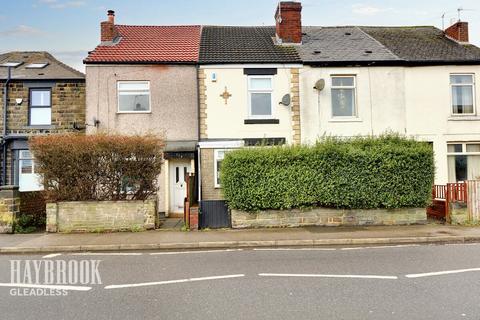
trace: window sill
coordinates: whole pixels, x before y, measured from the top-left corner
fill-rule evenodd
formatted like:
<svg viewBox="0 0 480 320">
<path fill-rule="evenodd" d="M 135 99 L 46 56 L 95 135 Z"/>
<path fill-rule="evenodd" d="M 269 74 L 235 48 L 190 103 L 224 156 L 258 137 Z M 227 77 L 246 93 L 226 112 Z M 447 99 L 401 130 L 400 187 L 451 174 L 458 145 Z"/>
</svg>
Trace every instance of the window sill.
<svg viewBox="0 0 480 320">
<path fill-rule="evenodd" d="M 149 111 L 118 111 L 115 113 L 120 114 L 150 114 L 153 112 Z"/>
<path fill-rule="evenodd" d="M 451 116 L 446 120 L 451 121 L 480 121 L 480 116 L 472 115 L 459 115 L 457 116 Z"/>
<path fill-rule="evenodd" d="M 52 129 L 55 127 L 52 125 L 29 125 L 24 128 L 29 129 L 47 130 Z"/>
<path fill-rule="evenodd" d="M 327 121 L 330 122 L 362 122 L 364 121 L 360 118 L 354 117 L 347 117 L 343 118 L 339 117 L 340 118 L 332 118 Z"/>
<path fill-rule="evenodd" d="M 245 119 L 244 122 L 244 124 L 279 124 L 279 119 Z"/>
</svg>

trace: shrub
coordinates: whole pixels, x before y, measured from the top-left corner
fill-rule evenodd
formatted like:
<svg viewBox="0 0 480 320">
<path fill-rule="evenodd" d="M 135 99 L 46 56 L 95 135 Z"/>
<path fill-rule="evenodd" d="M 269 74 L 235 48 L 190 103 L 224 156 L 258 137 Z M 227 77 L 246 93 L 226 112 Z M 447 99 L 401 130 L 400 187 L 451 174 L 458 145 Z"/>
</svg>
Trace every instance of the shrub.
<svg viewBox="0 0 480 320">
<path fill-rule="evenodd" d="M 99 134 L 95 135 L 82 135 L 67 134 L 63 135 L 39 136 L 31 139 L 30 146 L 36 161 L 36 169 L 42 176 L 46 198 L 50 201 L 120 200 L 128 199 L 143 200 L 156 193 L 157 189 L 157 178 L 161 171 L 163 142 L 160 138 L 151 135 L 143 136 L 128 136 Z"/>
<path fill-rule="evenodd" d="M 223 192 L 230 208 L 249 211 L 272 209 L 286 209 L 316 206 L 365 209 L 380 208 L 422 207 L 427 205 L 430 199 L 434 173 L 434 163 L 432 147 L 427 143 L 415 141 L 391 134 L 378 137 L 358 138 L 343 140 L 336 138 L 325 138 L 313 146 L 265 147 L 242 149 L 227 153 L 221 167 L 221 177 Z"/>
</svg>

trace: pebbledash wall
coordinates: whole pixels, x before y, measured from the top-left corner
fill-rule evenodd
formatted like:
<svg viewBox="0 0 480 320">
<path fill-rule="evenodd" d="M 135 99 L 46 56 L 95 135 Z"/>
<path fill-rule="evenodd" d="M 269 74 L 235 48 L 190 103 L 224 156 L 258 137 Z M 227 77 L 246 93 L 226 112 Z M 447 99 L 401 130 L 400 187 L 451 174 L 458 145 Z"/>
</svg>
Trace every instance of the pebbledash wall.
<svg viewBox="0 0 480 320">
<path fill-rule="evenodd" d="M 425 208 L 380 209 L 363 210 L 349 209 L 317 208 L 307 210 L 294 209 L 290 210 L 271 210 L 255 212 L 247 212 L 236 210 L 231 210 L 232 228 L 253 228 L 276 227 L 328 226 L 344 226 L 387 225 L 398 225 L 425 224 L 427 220 L 426 212 Z"/>
<path fill-rule="evenodd" d="M 46 205 L 47 215 L 47 232 L 93 232 L 116 231 L 141 231 L 155 228 L 157 214 L 156 201 L 152 199 L 153 200 L 137 201 L 130 200 L 126 201 L 83 201 L 65 202 L 49 203 Z"/>
</svg>

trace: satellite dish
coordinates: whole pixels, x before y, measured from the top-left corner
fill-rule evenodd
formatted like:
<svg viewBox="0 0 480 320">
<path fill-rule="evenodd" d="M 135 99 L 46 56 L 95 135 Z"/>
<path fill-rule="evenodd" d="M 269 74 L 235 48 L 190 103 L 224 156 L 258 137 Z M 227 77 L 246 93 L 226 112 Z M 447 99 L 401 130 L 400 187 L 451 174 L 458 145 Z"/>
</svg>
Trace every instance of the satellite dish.
<svg viewBox="0 0 480 320">
<path fill-rule="evenodd" d="M 289 106 L 291 102 L 291 98 L 290 94 L 285 94 L 282 98 L 281 104 L 287 106 Z"/>
<path fill-rule="evenodd" d="M 324 79 L 320 79 L 315 83 L 314 88 L 315 89 L 319 91 L 322 91 L 325 87 L 325 81 Z"/>
</svg>

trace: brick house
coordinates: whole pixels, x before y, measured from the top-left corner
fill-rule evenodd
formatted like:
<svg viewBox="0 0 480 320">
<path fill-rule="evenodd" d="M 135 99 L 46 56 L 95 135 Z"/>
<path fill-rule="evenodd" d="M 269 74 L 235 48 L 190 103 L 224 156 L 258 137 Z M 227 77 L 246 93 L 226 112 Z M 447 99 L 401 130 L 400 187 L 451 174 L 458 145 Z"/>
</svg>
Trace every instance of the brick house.
<svg viewBox="0 0 480 320">
<path fill-rule="evenodd" d="M 84 74 L 60 62 L 47 52 L 11 52 L 0 55 L 0 99 L 2 103 L 2 111 L 0 115 L 0 122 L 2 126 L 2 172 L 1 177 L 2 185 L 17 185 L 21 192 L 42 190 L 42 186 L 35 172 L 35 164 L 29 151 L 28 140 L 29 136 L 73 132 L 83 132 L 85 127 L 85 78 Z"/>
</svg>

